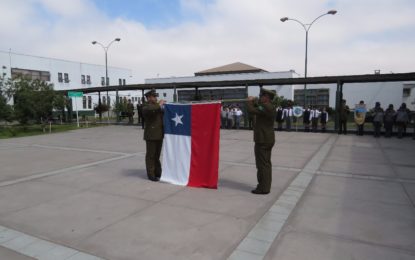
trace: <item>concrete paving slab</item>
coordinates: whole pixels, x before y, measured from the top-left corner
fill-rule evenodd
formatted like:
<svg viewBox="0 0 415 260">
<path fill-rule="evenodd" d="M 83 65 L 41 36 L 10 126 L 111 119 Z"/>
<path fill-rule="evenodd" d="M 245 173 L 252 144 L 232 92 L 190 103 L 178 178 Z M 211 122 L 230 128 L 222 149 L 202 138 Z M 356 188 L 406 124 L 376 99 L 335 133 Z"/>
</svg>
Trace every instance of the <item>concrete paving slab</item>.
<svg viewBox="0 0 415 260">
<path fill-rule="evenodd" d="M 68 187 L 76 189 L 83 190 L 89 189 L 95 186 L 99 186 L 104 185 L 109 182 L 114 182 L 118 180 L 124 176 L 118 171 L 110 171 L 114 166 L 112 164 L 117 162 L 113 162 L 101 167 L 89 167 L 66 172 L 64 173 L 42 178 L 37 180 L 39 182 L 51 184 Z"/>
<path fill-rule="evenodd" d="M 9 214 L 0 218 L 1 223 L 8 227 L 23 230 L 25 233 L 32 234 L 68 245 L 73 245 L 78 243 L 81 239 L 85 238 L 102 229 L 129 216 L 150 205 L 150 203 L 146 201 L 105 194 L 101 193 L 86 191 L 64 198 L 51 201 L 11 214 Z"/>
<path fill-rule="evenodd" d="M 218 190 L 199 189 L 195 190 L 195 188 L 188 188 L 166 199 L 163 203 L 173 206 L 187 207 L 192 209 L 221 214 L 228 216 L 247 218 L 255 218 L 264 213 L 268 209 L 269 205 L 282 190 L 281 189 L 273 188 L 270 196 L 265 198 L 249 196 L 249 191 L 236 190 L 223 188 Z"/>
<path fill-rule="evenodd" d="M 16 252 L 7 248 L 0 246 L 0 259 L 5 260 L 36 260 L 36 259 Z"/>
<path fill-rule="evenodd" d="M 347 161 L 343 161 L 325 160 L 320 169 L 322 171 L 332 172 L 339 173 L 346 173 L 360 175 L 366 175 L 386 177 L 396 177 L 396 176 L 391 165 L 386 162 L 382 164 L 378 163 L 372 164 L 374 163 L 356 162 L 352 160 Z"/>
<path fill-rule="evenodd" d="M 157 204 L 123 221 L 109 227 L 95 234 L 91 237 L 81 242 L 79 247 L 88 252 L 92 252 L 106 259 L 121 259 L 125 260 L 148 259 L 223 259 L 229 255 L 236 244 L 247 232 L 252 225 L 241 218 L 236 218 L 199 210 L 162 204 Z"/>
<path fill-rule="evenodd" d="M 370 148 L 374 148 L 378 146 L 376 142 L 377 142 L 376 139 L 371 136 L 366 135 L 362 136 L 357 136 L 354 134 L 350 134 L 346 135 L 338 135 L 338 137 L 335 144 L 334 143 L 334 147 L 341 146 L 350 146 L 357 147 Z"/>
<path fill-rule="evenodd" d="M 253 153 L 252 131 L 240 130 L 221 130 L 219 190 L 197 189 L 147 181 L 144 160 L 145 145 L 141 128 L 134 126 L 111 126 L 94 129 L 83 129 L 66 133 L 5 140 L 0 140 L 0 152 L 15 153 L 17 157 L 1 162 L 13 170 L 16 163 L 29 163 L 21 167 L 22 171 L 30 170 L 30 156 L 26 154 L 26 161 L 19 161 L 18 156 L 24 147 L 30 147 L 34 153 L 39 152 L 48 158 L 67 152 L 68 157 L 58 161 L 44 160 L 35 173 L 17 173 L 14 185 L 0 186 L 0 225 L 15 229 L 0 233 L 3 243 L 10 243 L 19 236 L 29 235 L 49 241 L 54 246 L 49 252 L 81 259 L 100 257 L 113 260 L 139 259 L 225 259 L 236 256 L 240 259 L 261 259 L 267 252 L 261 251 L 262 256 L 235 248 L 246 238 L 267 242 L 269 259 L 289 259 L 291 250 L 299 251 L 298 260 L 316 242 L 317 257 L 330 259 L 330 252 L 335 252 L 336 259 L 348 259 L 348 250 L 353 250 L 364 259 L 379 257 L 378 249 L 392 260 L 414 255 L 415 229 L 413 225 L 415 216 L 412 185 L 413 157 L 401 154 L 412 154 L 415 143 L 397 139 L 376 139 L 371 136 L 364 136 L 291 132 L 276 132 L 277 141 L 273 153 L 273 181 L 271 194 L 264 196 L 253 195 L 249 192 L 256 184 L 256 172 Z M 89 154 L 110 155 L 112 159 L 91 158 L 91 164 L 80 164 L 77 160 L 66 162 L 74 154 Z M 322 148 L 328 152 L 314 164 L 310 161 L 328 139 L 335 141 Z M 35 181 L 17 177 L 18 174 L 36 177 Z M 52 253 L 38 253 L 46 259 L 54 259 Z M 245 250 L 256 251 L 265 244 L 261 244 Z M 26 240 L 21 238 L 12 245 L 18 245 Z M 316 169 L 319 175 L 310 182 Z M 305 234 L 312 234 L 312 238 L 304 240 Z M 302 234 L 290 237 L 283 234 Z M 284 232 L 277 237 L 276 230 Z M 324 244 L 330 246 L 325 251 Z"/>
<path fill-rule="evenodd" d="M 414 167 L 406 166 L 400 166 L 394 165 L 393 167 L 395 171 L 396 174 L 401 178 L 405 179 L 409 179 L 414 180 L 415 178 L 415 172 Z"/>
<path fill-rule="evenodd" d="M 264 259 L 269 260 L 340 260 L 360 259 L 371 260 L 385 260 L 396 259 L 407 260 L 414 259 L 415 255 L 413 252 L 387 247 L 377 246 L 377 245 L 346 239 L 309 232 L 310 233 L 296 232 L 288 232 L 276 241 L 277 246 L 273 247 L 272 248 Z"/>
<path fill-rule="evenodd" d="M 412 184 L 408 183 L 405 183 L 403 184 L 408 195 L 413 205 L 415 206 L 415 184 L 411 183 Z"/>
<path fill-rule="evenodd" d="M 363 241 L 369 243 L 415 251 L 415 244 L 413 239 L 415 236 L 415 230 L 413 227 L 415 220 L 415 210 L 413 206 L 381 203 L 364 200 L 348 199 L 307 194 L 302 200 L 291 217 L 289 225 L 300 232 L 314 232 L 343 237 L 347 239 Z"/>
<path fill-rule="evenodd" d="M 87 149 L 118 152 L 134 153 L 139 152 L 145 152 L 145 144 L 143 140 L 143 130 L 139 126 L 115 125 L 107 126 L 70 131 L 62 133 L 58 133 L 41 135 L 34 137 L 30 137 L 16 138 L 11 141 L 5 141 L 8 143 L 32 145 L 37 144 L 82 149 Z"/>
<path fill-rule="evenodd" d="M 0 150 L 0 164 L 2 167 L 0 174 L 0 182 L 11 180 L 28 176 L 38 173 L 55 170 L 71 166 L 71 165 L 88 163 L 113 157 L 116 155 L 97 153 L 61 150 L 40 149 L 35 147 L 25 147 L 23 148 L 17 148 L 4 150 Z M 54 157 L 50 157 L 52 153 Z"/>
<path fill-rule="evenodd" d="M 219 179 L 218 188 L 220 189 L 224 188 L 237 190 L 246 192 L 250 192 L 254 188 L 256 187 L 257 182 L 256 169 L 255 165 L 250 164 L 246 164 L 242 165 L 231 165 L 219 173 Z M 284 170 L 273 167 L 272 174 L 272 187 L 285 188 L 293 179 L 297 175 L 299 171 L 293 170 Z"/>
<path fill-rule="evenodd" d="M 35 181 L 27 182 L 16 185 L 5 186 L 0 188 L 0 217 L 4 216 L 11 213 L 33 207 L 38 205 L 44 203 L 57 199 L 66 197 L 76 193 L 78 189 L 60 186 L 53 185 Z"/>
<path fill-rule="evenodd" d="M 278 166 L 290 168 L 303 168 L 310 158 L 308 157 L 298 157 L 288 156 L 282 155 L 283 151 L 279 151 L 278 148 L 274 148 L 273 151 L 271 159 L 273 167 L 274 166 Z M 255 164 L 255 158 L 253 154 L 249 159 L 245 160 L 248 163 L 256 165 Z M 311 152 L 310 155 L 311 157 Z"/>
<path fill-rule="evenodd" d="M 413 167 L 415 166 L 415 162 L 413 153 L 409 152 L 407 151 L 409 150 L 402 149 L 400 150 L 385 150 L 385 153 L 387 157 L 388 157 L 390 162 L 396 165 L 401 166 L 406 166 Z"/>
<path fill-rule="evenodd" d="M 165 183 L 157 183 L 148 181 L 146 175 L 145 170 L 139 170 L 137 171 L 131 171 L 132 174 L 130 176 L 126 176 L 117 180 L 111 181 L 101 185 L 97 185 L 91 188 L 91 190 L 107 194 L 117 195 L 127 197 L 139 199 L 156 202 L 163 200 L 167 198 L 184 189 L 184 187 Z"/>
<path fill-rule="evenodd" d="M 128 178 L 138 178 L 143 180 L 147 180 L 147 176 L 145 170 L 145 166 L 144 157 L 139 155 L 131 157 L 107 162 L 89 167 L 73 170 L 63 173 L 39 179 L 39 181 L 82 189 L 87 189 L 96 186 L 100 186 L 110 182 L 114 182 L 125 177 Z"/>
<path fill-rule="evenodd" d="M 312 184 L 309 189 L 309 193 L 311 194 L 355 200 L 381 202 L 386 203 L 406 205 L 409 206 L 411 203 L 401 184 L 382 181 L 363 180 L 359 179 L 337 177 L 325 176 L 316 176 Z"/>
<path fill-rule="evenodd" d="M 338 161 L 350 161 L 357 162 L 372 163 L 370 164 L 377 163 L 384 163 L 386 159 L 381 150 L 377 149 L 363 147 L 349 146 L 334 146 L 326 160 L 331 161 L 331 160 Z"/>
</svg>

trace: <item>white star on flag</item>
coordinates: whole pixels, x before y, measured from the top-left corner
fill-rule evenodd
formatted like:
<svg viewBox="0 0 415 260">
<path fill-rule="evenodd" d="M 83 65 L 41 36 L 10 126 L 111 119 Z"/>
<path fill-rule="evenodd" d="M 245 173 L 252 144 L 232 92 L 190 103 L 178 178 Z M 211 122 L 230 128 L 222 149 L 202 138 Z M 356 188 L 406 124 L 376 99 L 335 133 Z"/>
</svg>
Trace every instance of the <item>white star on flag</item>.
<svg viewBox="0 0 415 260">
<path fill-rule="evenodd" d="M 175 123 L 175 126 L 179 125 L 177 124 L 182 124 L 183 126 L 183 123 L 181 119 L 182 119 L 183 115 L 179 116 L 176 112 L 176 115 L 173 119 L 172 117 L 172 121 L 176 122 Z"/>
</svg>

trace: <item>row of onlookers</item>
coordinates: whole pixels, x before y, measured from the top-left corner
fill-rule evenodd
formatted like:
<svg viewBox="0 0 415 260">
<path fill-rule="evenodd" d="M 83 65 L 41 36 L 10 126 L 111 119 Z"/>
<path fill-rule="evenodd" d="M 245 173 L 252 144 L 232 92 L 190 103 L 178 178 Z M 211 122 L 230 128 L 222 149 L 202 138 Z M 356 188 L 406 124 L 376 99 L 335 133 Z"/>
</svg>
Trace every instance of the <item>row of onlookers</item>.
<svg viewBox="0 0 415 260">
<path fill-rule="evenodd" d="M 415 120 L 414 113 L 409 110 L 404 102 L 396 111 L 391 103 L 387 109 L 383 109 L 378 101 L 374 108 L 368 110 L 364 101 L 360 101 L 353 110 L 348 107 L 345 100 L 343 100 L 338 112 L 340 117 L 339 134 L 347 134 L 347 126 L 350 121 L 349 114 L 353 112 L 353 118 L 356 125 L 356 135 L 363 135 L 364 131 L 364 127 L 366 123 L 373 123 L 373 133 L 375 137 L 380 137 L 382 128 L 384 128 L 384 136 L 388 139 L 392 134 L 395 126 L 398 138 L 401 138 L 407 135 L 406 130 L 411 120 Z M 291 131 L 295 121 L 296 127 L 301 122 L 305 132 L 326 132 L 329 115 L 328 111 L 324 108 L 320 110 L 314 107 L 309 107 L 305 109 L 298 107 L 286 106 L 288 107 L 276 107 L 276 129 L 279 131 Z M 247 126 L 252 129 L 253 118 L 249 114 L 243 118 L 243 112 L 237 104 L 236 106 L 222 107 L 221 114 L 221 127 L 224 129 L 239 129 L 243 120 L 247 120 Z M 415 137 L 415 126 L 414 129 L 414 139 Z"/>
</svg>

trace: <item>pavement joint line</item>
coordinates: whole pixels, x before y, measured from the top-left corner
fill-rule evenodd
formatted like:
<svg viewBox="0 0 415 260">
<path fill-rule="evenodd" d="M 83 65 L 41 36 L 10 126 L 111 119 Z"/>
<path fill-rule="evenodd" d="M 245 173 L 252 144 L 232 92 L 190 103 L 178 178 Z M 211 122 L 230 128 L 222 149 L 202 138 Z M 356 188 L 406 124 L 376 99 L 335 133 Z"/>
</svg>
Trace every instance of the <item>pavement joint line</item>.
<svg viewBox="0 0 415 260">
<path fill-rule="evenodd" d="M 359 179 L 372 180 L 402 183 L 415 183 L 415 180 L 411 179 L 398 178 L 382 177 L 378 176 L 362 175 L 353 174 L 345 173 L 340 173 L 321 171 L 317 171 L 316 173 L 317 175 L 326 176 L 340 177 L 349 178 Z"/>
<path fill-rule="evenodd" d="M 0 187 L 2 187 L 12 185 L 19 183 L 33 180 L 51 176 L 63 173 L 70 171 L 77 170 L 106 163 L 131 157 L 135 157 L 135 154 L 126 154 L 128 155 L 124 155 L 116 157 L 106 159 L 90 163 L 83 164 L 69 167 L 49 172 L 41 173 L 9 181 L 0 182 Z"/>
<path fill-rule="evenodd" d="M 303 169 L 290 167 L 278 166 L 272 166 L 272 169 L 280 170 L 284 170 L 296 172 L 299 172 Z M 247 163 L 242 163 L 227 161 L 219 161 L 225 164 L 239 166 L 245 166 L 256 167 L 254 163 L 251 164 Z"/>
<path fill-rule="evenodd" d="M 104 260 L 104 259 L 67 247 L 26 234 L 6 227 L 0 225 L 0 246 L 7 248 L 11 250 L 30 257 L 33 257 L 39 260 L 49 259 L 53 259 L 68 260 L 76 256 L 85 257 L 79 259 L 87 259 Z M 59 258 L 53 258 L 57 256 L 64 256 Z"/>
<path fill-rule="evenodd" d="M 98 153 L 111 154 L 128 155 L 129 153 L 118 152 L 114 151 L 97 150 L 89 149 L 69 147 L 51 146 L 45 145 L 34 144 L 29 146 L 33 147 L 49 149 L 52 149 L 70 151 L 89 152 Z"/>
<path fill-rule="evenodd" d="M 228 258 L 228 260 L 238 259 L 239 252 L 242 251 L 256 255 L 260 254 L 261 260 L 265 257 L 274 241 L 270 242 L 253 238 L 260 230 L 258 229 L 264 229 L 273 232 L 274 240 L 275 241 L 286 222 L 307 188 L 310 184 L 313 177 L 331 149 L 337 139 L 337 135 L 331 135 L 326 141 L 319 150 L 304 167 L 304 168 L 283 192 L 270 208 L 255 225 Z M 292 197 L 294 192 L 298 193 L 293 202 L 282 201 L 288 196 Z M 271 216 L 271 214 L 276 214 L 278 215 Z M 274 220 L 276 216 L 278 220 Z"/>
</svg>

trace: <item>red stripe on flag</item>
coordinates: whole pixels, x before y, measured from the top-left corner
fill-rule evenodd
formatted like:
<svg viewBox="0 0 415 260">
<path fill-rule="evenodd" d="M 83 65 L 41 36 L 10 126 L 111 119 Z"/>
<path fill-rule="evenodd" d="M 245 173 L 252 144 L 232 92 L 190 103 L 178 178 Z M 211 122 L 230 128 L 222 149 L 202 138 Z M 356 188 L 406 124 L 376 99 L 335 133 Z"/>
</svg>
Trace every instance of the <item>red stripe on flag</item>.
<svg viewBox="0 0 415 260">
<path fill-rule="evenodd" d="M 220 121 L 220 104 L 192 104 L 191 127 L 191 158 L 189 179 L 188 186 L 196 187 L 217 188 L 218 178 L 219 156 Z"/>
</svg>

